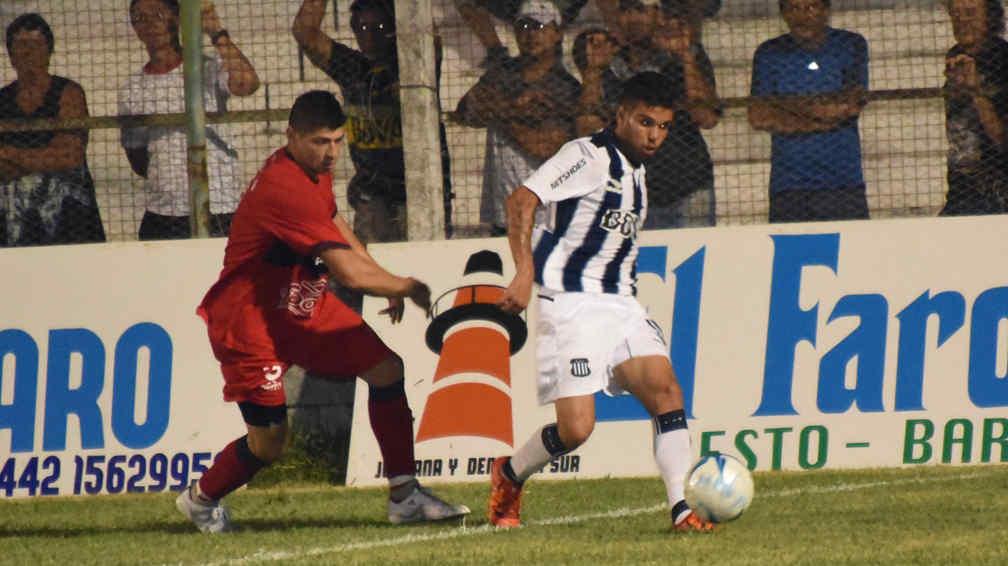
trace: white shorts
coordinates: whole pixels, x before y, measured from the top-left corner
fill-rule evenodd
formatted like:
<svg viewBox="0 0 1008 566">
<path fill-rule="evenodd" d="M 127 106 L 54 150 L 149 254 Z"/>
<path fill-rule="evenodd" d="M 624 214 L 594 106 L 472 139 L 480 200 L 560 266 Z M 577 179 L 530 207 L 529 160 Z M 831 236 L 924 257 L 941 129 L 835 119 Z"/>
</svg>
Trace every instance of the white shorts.
<svg viewBox="0 0 1008 566">
<path fill-rule="evenodd" d="M 574 292 L 539 296 L 539 314 L 537 332 L 538 396 L 540 404 L 550 403 L 560 398 L 588 395 L 604 390 L 611 397 L 625 392 L 615 381 L 612 369 L 631 358 L 657 355 L 669 358 L 669 349 L 659 326 L 648 318 L 646 311 L 634 297 Z"/>
</svg>

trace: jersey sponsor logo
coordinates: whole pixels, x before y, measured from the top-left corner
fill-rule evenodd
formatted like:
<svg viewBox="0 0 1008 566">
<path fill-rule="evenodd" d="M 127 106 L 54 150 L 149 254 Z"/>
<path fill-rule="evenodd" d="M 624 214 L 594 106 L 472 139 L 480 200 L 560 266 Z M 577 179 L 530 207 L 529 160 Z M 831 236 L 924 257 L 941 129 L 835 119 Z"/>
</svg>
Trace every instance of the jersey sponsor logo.
<svg viewBox="0 0 1008 566">
<path fill-rule="evenodd" d="M 289 285 L 287 294 L 286 307 L 288 311 L 296 317 L 301 318 L 310 318 L 312 315 L 318 302 L 327 289 L 328 283 L 326 276 L 314 281 L 301 281 L 293 282 Z"/>
<path fill-rule="evenodd" d="M 603 215 L 600 221 L 600 227 L 607 231 L 617 233 L 625 237 L 636 241 L 639 221 L 639 215 L 630 210 L 609 209 Z"/>
<path fill-rule="evenodd" d="M 588 377 L 591 373 L 588 358 L 574 358 L 570 360 L 571 374 L 576 377 Z"/>
<path fill-rule="evenodd" d="M 586 165 L 587 165 L 587 161 L 585 158 L 581 158 L 578 162 L 565 171 L 550 184 L 551 189 L 555 190 Z"/>
</svg>

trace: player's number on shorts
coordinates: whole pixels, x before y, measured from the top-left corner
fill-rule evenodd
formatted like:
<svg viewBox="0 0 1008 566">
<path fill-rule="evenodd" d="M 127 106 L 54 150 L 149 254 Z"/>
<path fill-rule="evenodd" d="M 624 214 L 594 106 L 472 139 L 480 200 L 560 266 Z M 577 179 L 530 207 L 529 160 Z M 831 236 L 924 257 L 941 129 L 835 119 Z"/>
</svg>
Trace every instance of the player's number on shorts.
<svg viewBox="0 0 1008 566">
<path fill-rule="evenodd" d="M 648 324 L 654 331 L 658 340 L 660 341 L 662 345 L 667 345 L 663 332 L 659 324 L 650 319 L 646 319 Z"/>
<path fill-rule="evenodd" d="M 282 373 L 282 366 L 278 364 L 274 364 L 274 365 L 263 367 L 264 377 L 269 381 L 275 381 L 281 377 Z"/>
</svg>

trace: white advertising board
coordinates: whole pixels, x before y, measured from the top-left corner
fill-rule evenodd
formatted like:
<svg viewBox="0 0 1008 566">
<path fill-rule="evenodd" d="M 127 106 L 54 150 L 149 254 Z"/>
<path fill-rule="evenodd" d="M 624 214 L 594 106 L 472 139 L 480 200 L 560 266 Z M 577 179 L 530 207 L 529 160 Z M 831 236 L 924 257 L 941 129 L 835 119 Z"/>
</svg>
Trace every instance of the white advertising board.
<svg viewBox="0 0 1008 566">
<path fill-rule="evenodd" d="M 180 490 L 209 466 L 215 453 L 245 430 L 235 405 L 222 402 L 220 369 L 210 350 L 203 321 L 194 313 L 197 305 L 220 271 L 224 239 L 173 242 L 84 245 L 0 250 L 4 276 L 0 305 L 0 497 L 13 497 Z"/>
<path fill-rule="evenodd" d="M 1003 260 L 1008 254 L 1004 217 L 888 220 L 644 232 L 641 237 L 639 298 L 670 339 L 672 360 L 683 388 L 695 455 L 715 450 L 738 455 L 754 469 L 817 469 L 1008 461 L 1008 271 Z M 384 302 L 368 299 L 364 315 L 405 361 L 407 393 L 415 415 L 417 473 L 428 481 L 469 481 L 485 478 L 493 457 L 510 453 L 543 424 L 553 420 L 552 407 L 540 407 L 535 400 L 535 305 L 522 322 L 508 319 L 488 305 L 514 273 L 505 239 L 376 246 L 373 255 L 395 272 L 414 275 L 428 281 L 439 300 L 432 321 L 414 310 L 396 327 L 377 316 Z M 650 419 L 633 398 L 596 396 L 597 427 L 586 445 L 546 467 L 545 478 L 655 475 Z M 382 484 L 380 454 L 367 420 L 367 386 L 358 385 L 347 484 Z M 503 274 L 486 271 L 495 254 L 503 260 Z M 470 260 L 477 272 L 463 275 Z"/>
</svg>

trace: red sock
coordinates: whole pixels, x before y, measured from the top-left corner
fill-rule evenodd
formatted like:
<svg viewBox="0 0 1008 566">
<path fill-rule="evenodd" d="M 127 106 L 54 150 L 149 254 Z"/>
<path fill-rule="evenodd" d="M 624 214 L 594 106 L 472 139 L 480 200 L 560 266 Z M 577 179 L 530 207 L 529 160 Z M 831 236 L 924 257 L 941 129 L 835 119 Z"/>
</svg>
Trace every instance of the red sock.
<svg viewBox="0 0 1008 566">
<path fill-rule="evenodd" d="M 389 478 L 404 475 L 412 476 L 415 472 L 413 436 L 413 418 L 404 392 L 403 381 L 394 385 L 380 388 L 370 387 L 368 404 L 370 423 L 383 457 L 385 475 Z"/>
<path fill-rule="evenodd" d="M 247 437 L 243 436 L 226 446 L 220 453 L 210 468 L 203 475 L 199 481 L 199 488 L 203 495 L 214 500 L 220 499 L 245 484 L 260 470 L 267 465 L 250 451 L 247 442 Z"/>
</svg>

